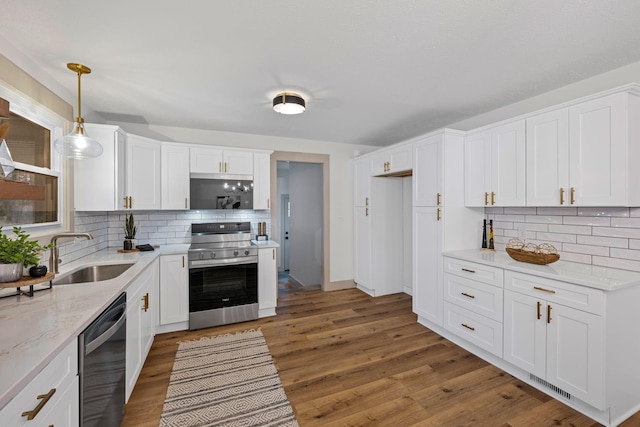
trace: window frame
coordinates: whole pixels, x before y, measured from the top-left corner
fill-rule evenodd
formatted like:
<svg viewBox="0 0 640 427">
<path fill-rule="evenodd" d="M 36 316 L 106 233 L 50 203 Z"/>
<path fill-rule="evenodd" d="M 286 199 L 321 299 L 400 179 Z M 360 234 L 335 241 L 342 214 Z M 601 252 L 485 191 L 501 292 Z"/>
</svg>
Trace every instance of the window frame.
<svg viewBox="0 0 640 427">
<path fill-rule="evenodd" d="M 0 82 L 0 97 L 10 102 L 10 111 L 32 122 L 49 130 L 50 134 L 50 153 L 51 164 L 49 169 L 15 161 L 14 162 L 16 169 L 57 177 L 58 186 L 57 215 L 57 221 L 37 224 L 22 224 L 18 225 L 31 234 L 44 235 L 64 230 L 64 220 L 65 216 L 64 207 L 65 194 L 64 165 L 64 157 L 53 149 L 53 142 L 57 139 L 62 137 L 69 121 L 31 98 L 24 95 Z M 9 232 L 9 226 L 3 226 L 3 232 Z"/>
</svg>

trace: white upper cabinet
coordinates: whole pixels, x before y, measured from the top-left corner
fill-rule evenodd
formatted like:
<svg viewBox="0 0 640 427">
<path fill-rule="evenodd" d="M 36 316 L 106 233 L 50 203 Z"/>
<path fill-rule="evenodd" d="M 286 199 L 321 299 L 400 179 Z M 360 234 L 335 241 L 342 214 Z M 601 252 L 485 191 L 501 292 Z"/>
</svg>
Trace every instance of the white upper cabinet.
<svg viewBox="0 0 640 427">
<path fill-rule="evenodd" d="M 569 204 L 568 192 L 569 186 L 569 110 L 565 108 L 532 117 L 526 120 L 526 150 L 527 172 L 527 206 L 560 206 Z"/>
<path fill-rule="evenodd" d="M 443 167 L 443 135 L 435 135 L 414 144 L 413 167 L 413 175 L 417 178 L 413 180 L 413 206 L 438 206 L 442 205 Z"/>
<path fill-rule="evenodd" d="M 371 156 L 371 176 L 401 176 L 406 175 L 412 168 L 412 152 L 413 148 L 411 144 L 407 144 L 381 151 Z"/>
<path fill-rule="evenodd" d="M 254 210 L 265 210 L 271 208 L 270 199 L 270 153 L 259 153 L 257 152 L 253 154 L 253 174 L 254 178 L 253 207 Z"/>
<path fill-rule="evenodd" d="M 248 150 L 242 150 L 224 149 L 202 146 L 204 147 L 191 146 L 190 151 L 190 173 L 214 173 L 240 175 L 253 175 L 253 152 Z"/>
<path fill-rule="evenodd" d="M 639 182 L 640 174 L 633 163 L 640 153 L 638 142 L 631 139 L 638 134 L 637 120 L 632 119 L 640 114 L 637 97 L 625 91 L 584 102 L 565 108 L 527 118 L 527 206 L 635 206 L 640 200 L 640 190 L 635 183 Z"/>
<path fill-rule="evenodd" d="M 135 135 L 129 134 L 127 140 L 127 185 L 128 209 L 140 210 L 161 209 L 161 143 L 155 140 Z"/>
<path fill-rule="evenodd" d="M 161 150 L 161 201 L 162 209 L 175 209 L 177 210 L 189 208 L 190 187 L 189 166 L 189 147 L 183 144 L 179 144 L 163 143 Z"/>
<path fill-rule="evenodd" d="M 465 138 L 465 204 L 470 207 L 487 206 L 524 206 L 526 202 L 525 193 L 525 120 L 520 120 L 469 134 Z"/>
<path fill-rule="evenodd" d="M 86 123 L 85 127 L 88 134 L 102 145 L 104 151 L 102 155 L 96 158 L 88 158 L 74 161 L 74 210 L 79 211 L 111 211 L 125 209 L 126 185 L 126 148 L 127 134 L 117 126 L 92 124 Z"/>
</svg>

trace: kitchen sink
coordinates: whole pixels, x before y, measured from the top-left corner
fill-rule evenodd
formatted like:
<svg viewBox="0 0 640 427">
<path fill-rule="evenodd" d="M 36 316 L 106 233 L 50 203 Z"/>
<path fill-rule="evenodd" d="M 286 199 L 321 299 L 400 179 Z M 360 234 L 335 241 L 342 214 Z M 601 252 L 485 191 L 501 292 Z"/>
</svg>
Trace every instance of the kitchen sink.
<svg viewBox="0 0 640 427">
<path fill-rule="evenodd" d="M 58 279 L 54 279 L 53 285 L 58 285 L 84 283 L 99 282 L 115 278 L 119 276 L 132 266 L 135 265 L 132 263 L 122 263 L 116 264 L 97 265 L 84 267 L 70 273 Z"/>
</svg>

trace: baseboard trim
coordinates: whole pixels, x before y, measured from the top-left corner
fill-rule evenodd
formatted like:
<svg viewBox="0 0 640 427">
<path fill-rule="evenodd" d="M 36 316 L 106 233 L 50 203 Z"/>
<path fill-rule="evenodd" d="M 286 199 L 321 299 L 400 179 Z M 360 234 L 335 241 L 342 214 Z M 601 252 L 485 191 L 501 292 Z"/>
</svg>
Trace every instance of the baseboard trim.
<svg viewBox="0 0 640 427">
<path fill-rule="evenodd" d="M 355 288 L 356 286 L 355 282 L 352 280 L 344 280 L 342 281 L 337 281 L 325 283 L 322 288 L 323 291 L 331 291 L 347 289 Z"/>
</svg>

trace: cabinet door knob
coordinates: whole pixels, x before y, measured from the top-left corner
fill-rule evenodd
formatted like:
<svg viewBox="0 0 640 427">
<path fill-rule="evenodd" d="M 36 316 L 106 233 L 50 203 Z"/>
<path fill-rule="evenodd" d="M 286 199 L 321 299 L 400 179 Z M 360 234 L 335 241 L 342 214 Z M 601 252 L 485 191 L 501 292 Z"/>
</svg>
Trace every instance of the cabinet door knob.
<svg viewBox="0 0 640 427">
<path fill-rule="evenodd" d="M 52 388 L 47 394 L 37 396 L 37 399 L 40 399 L 40 401 L 36 407 L 30 411 L 26 411 L 21 414 L 22 417 L 27 417 L 27 420 L 33 420 L 41 410 L 56 392 L 56 388 Z"/>
</svg>

